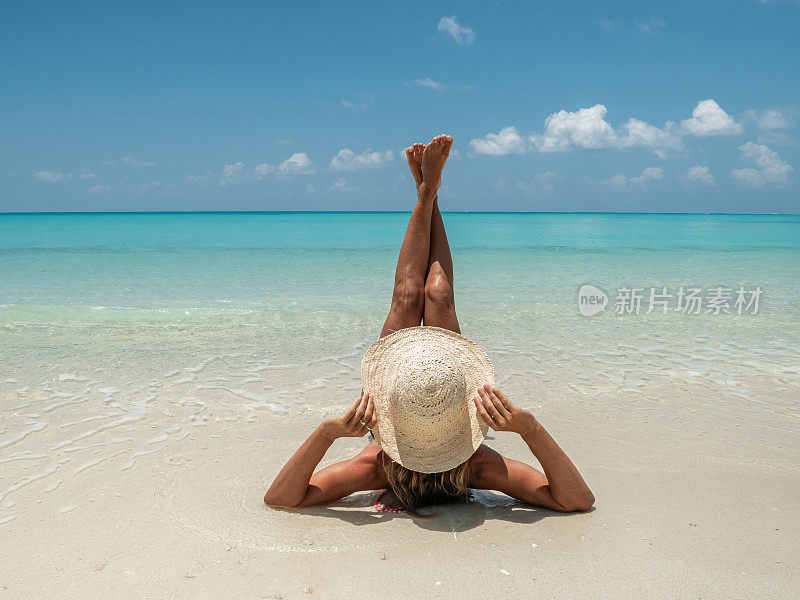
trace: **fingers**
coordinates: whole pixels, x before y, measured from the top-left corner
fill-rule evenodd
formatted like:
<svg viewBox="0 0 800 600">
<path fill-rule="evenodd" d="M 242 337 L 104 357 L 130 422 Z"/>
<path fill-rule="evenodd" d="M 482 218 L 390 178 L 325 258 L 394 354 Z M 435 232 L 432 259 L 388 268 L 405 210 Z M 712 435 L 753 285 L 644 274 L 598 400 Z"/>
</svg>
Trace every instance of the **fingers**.
<svg viewBox="0 0 800 600">
<path fill-rule="evenodd" d="M 371 429 L 374 425 L 374 423 L 377 419 L 374 409 L 374 403 L 373 398 L 369 394 L 365 412 L 361 421 L 362 421 L 367 429 Z"/>
<path fill-rule="evenodd" d="M 374 398 L 370 393 L 367 408 L 363 420 L 367 428 L 371 430 L 377 422 L 377 415 L 375 411 L 374 402 Z"/>
<path fill-rule="evenodd" d="M 350 422 L 354 415 L 363 398 L 363 391 L 362 395 L 357 398 L 348 410 L 344 415 L 343 418 L 345 422 Z"/>
<path fill-rule="evenodd" d="M 493 387 L 488 384 L 482 387 L 489 401 L 494 408 L 497 412 L 502 418 L 509 418 L 511 414 L 496 395 Z"/>
<path fill-rule="evenodd" d="M 503 417 L 508 418 L 511 416 L 511 412 L 502 401 L 496 393 L 500 391 L 498 389 L 487 385 L 486 388 L 492 402 L 498 411 Z"/>
<path fill-rule="evenodd" d="M 375 412 L 373 396 L 367 393 L 364 397 L 364 401 L 357 411 L 353 421 L 351 425 L 355 430 L 356 435 L 360 437 L 364 435 L 374 427 L 377 421 L 377 416 Z M 358 417 L 359 413 L 363 406 L 364 411 L 360 419 Z"/>
<path fill-rule="evenodd" d="M 477 412 L 481 419 L 485 422 L 493 429 L 495 429 L 495 424 L 493 419 L 487 412 L 483 405 L 482 400 L 477 396 L 473 398 L 474 404 L 475 402 Z"/>
<path fill-rule="evenodd" d="M 361 420 L 366 424 L 369 422 L 373 415 L 374 411 L 374 405 L 370 396 L 367 396 L 367 402 L 363 416 Z"/>
<path fill-rule="evenodd" d="M 355 412 L 349 422 L 351 426 L 355 427 L 360 425 L 366 411 L 367 405 L 369 401 L 370 395 L 366 394 L 359 399 L 359 403 L 356 408 Z"/>
<path fill-rule="evenodd" d="M 496 387 L 491 387 L 492 391 L 494 394 L 502 404 L 505 409 L 510 413 L 514 407 L 513 403 Z"/>
<path fill-rule="evenodd" d="M 503 417 L 495 405 L 491 400 L 489 394 L 484 387 L 478 387 L 478 393 L 480 396 L 482 406 L 495 423 L 499 422 Z"/>
</svg>

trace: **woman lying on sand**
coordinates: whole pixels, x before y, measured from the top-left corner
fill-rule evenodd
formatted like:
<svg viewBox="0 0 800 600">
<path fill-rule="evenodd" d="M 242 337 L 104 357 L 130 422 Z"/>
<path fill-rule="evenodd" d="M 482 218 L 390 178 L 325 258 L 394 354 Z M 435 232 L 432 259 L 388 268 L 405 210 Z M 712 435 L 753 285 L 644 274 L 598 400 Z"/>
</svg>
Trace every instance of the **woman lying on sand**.
<svg viewBox="0 0 800 600">
<path fill-rule="evenodd" d="M 282 468 L 263 499 L 268 506 L 293 509 L 308 507 L 335 500 L 358 491 L 392 489 L 401 508 L 413 514 L 421 506 L 469 499 L 469 488 L 496 490 L 527 503 L 559 511 L 586 511 L 593 506 L 594 496 L 569 458 L 530 412 L 515 406 L 494 384 L 494 372 L 486 354 L 474 343 L 461 336 L 454 303 L 452 258 L 436 196 L 453 138 L 441 134 L 427 145 L 415 144 L 405 151 L 417 188 L 417 198 L 399 254 L 392 303 L 379 340 L 368 351 L 362 366 L 362 394 L 343 416 L 325 419 Z M 527 464 L 506 458 L 482 443 L 488 429 L 519 433 L 543 468 L 544 473 Z M 375 438 L 355 457 L 313 472 L 336 438 L 365 436 L 370 430 Z"/>
</svg>

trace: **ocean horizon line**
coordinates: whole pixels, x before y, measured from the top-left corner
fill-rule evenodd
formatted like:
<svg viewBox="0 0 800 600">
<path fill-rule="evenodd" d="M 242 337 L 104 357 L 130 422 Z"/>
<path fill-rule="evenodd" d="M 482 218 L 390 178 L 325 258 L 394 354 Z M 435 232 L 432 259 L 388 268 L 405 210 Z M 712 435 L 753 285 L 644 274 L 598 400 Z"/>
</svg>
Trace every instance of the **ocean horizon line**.
<svg viewBox="0 0 800 600">
<path fill-rule="evenodd" d="M 228 214 L 401 214 L 408 213 L 410 210 L 208 210 L 192 211 L 166 210 L 164 211 L 0 211 L 0 216 L 95 215 L 135 215 Z M 465 210 L 442 210 L 443 214 L 532 214 L 555 215 L 660 215 L 667 216 L 684 215 L 689 216 L 696 215 L 709 216 L 715 215 L 722 216 L 800 216 L 800 212 L 673 212 L 651 211 L 493 211 Z"/>
</svg>

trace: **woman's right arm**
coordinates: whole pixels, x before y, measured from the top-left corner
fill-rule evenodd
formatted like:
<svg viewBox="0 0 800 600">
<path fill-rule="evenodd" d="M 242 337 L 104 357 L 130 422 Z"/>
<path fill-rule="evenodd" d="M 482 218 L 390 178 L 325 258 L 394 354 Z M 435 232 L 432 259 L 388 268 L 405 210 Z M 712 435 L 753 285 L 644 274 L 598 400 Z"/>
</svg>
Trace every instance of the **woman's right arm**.
<svg viewBox="0 0 800 600">
<path fill-rule="evenodd" d="M 357 491 L 381 488 L 383 481 L 378 455 L 380 448 L 375 444 L 370 444 L 357 457 L 336 463 L 315 473 L 315 469 L 335 440 L 341 437 L 362 437 L 375 425 L 376 419 L 371 395 L 363 393 L 343 416 L 324 420 L 293 455 L 280 471 L 264 496 L 264 502 L 269 506 L 279 508 L 302 508 L 316 505 L 338 499 Z"/>
<path fill-rule="evenodd" d="M 500 491 L 525 502 L 564 512 L 589 510 L 593 506 L 595 498 L 575 466 L 555 441 L 530 412 L 515 406 L 498 389 L 487 385 L 478 390 L 479 396 L 474 399 L 479 416 L 494 430 L 515 432 L 521 436 L 544 469 L 544 473 L 525 463 L 505 458 L 498 453 L 485 447 L 475 460 L 477 480 L 475 486 Z"/>
</svg>

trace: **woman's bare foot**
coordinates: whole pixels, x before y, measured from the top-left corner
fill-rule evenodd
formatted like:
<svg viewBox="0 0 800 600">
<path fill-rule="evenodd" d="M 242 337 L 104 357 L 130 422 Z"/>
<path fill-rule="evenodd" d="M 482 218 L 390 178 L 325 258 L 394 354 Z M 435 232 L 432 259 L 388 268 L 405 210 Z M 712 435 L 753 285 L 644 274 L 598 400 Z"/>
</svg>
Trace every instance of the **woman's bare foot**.
<svg viewBox="0 0 800 600">
<path fill-rule="evenodd" d="M 423 180 L 422 171 L 422 158 L 425 145 L 420 143 L 416 143 L 406 149 L 408 164 L 415 181 L 415 187 L 418 189 Z"/>
<path fill-rule="evenodd" d="M 441 135 L 434 138 L 425 148 L 423 152 L 422 163 L 422 182 L 418 187 L 418 194 L 421 200 L 434 199 L 441 184 L 441 174 L 447 160 L 453 140 L 451 136 L 445 135 Z"/>
</svg>

